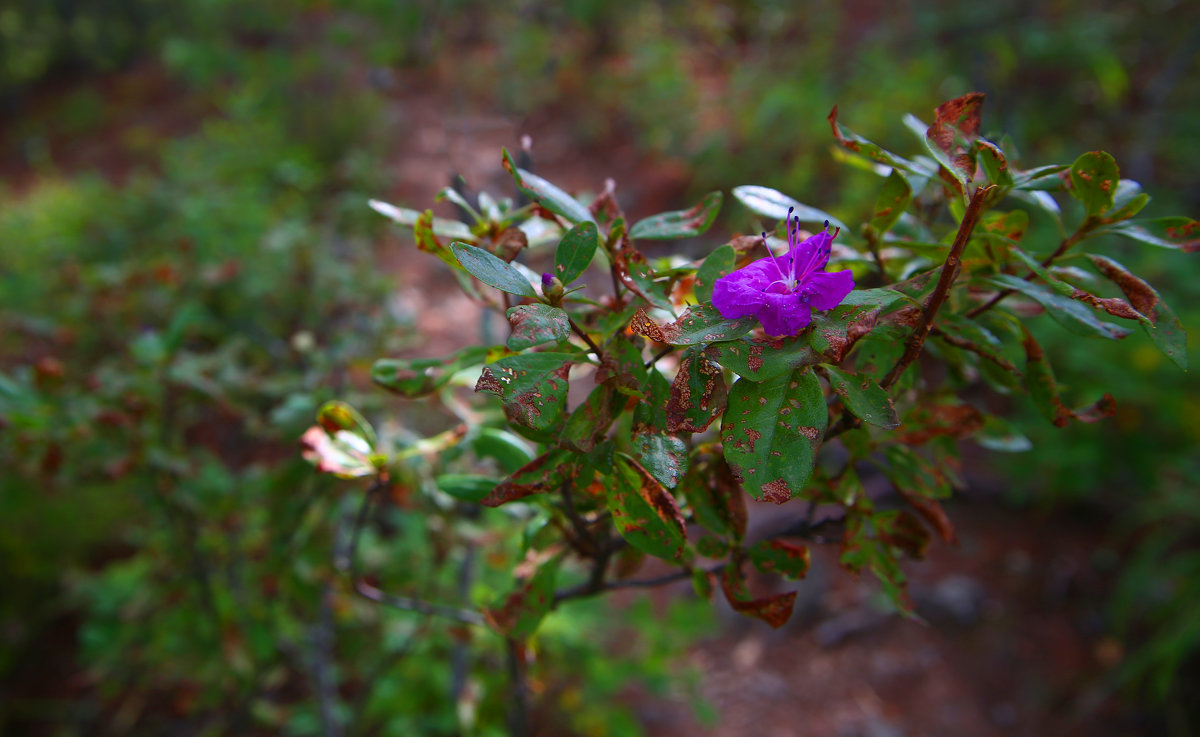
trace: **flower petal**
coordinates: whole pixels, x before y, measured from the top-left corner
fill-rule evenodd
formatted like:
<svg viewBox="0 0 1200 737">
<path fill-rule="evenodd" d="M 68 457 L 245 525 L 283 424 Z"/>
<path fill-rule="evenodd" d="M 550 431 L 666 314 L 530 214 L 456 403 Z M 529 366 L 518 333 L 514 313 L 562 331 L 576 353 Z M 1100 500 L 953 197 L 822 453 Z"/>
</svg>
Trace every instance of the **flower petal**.
<svg viewBox="0 0 1200 737">
<path fill-rule="evenodd" d="M 793 293 L 763 293 L 764 298 L 762 307 L 756 314 L 767 334 L 777 336 L 792 336 L 797 334 L 811 323 L 811 308 Z"/>
<path fill-rule="evenodd" d="M 835 272 L 816 271 L 808 275 L 801 288 L 806 302 L 814 308 L 820 310 L 832 309 L 838 306 L 854 288 L 855 284 L 850 269 Z"/>
<path fill-rule="evenodd" d="M 725 319 L 737 319 L 755 314 L 763 305 L 762 289 L 743 277 L 740 271 L 716 279 L 713 287 L 712 298 L 712 303 Z"/>
</svg>

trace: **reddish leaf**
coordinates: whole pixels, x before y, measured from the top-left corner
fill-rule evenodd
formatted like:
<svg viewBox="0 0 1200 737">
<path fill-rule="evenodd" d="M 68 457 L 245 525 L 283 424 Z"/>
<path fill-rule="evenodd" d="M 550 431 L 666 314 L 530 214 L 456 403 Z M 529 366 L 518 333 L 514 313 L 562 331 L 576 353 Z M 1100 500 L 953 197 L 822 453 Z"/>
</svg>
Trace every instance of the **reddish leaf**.
<svg viewBox="0 0 1200 737">
<path fill-rule="evenodd" d="M 805 577 L 810 564 L 810 553 L 808 547 L 779 540 L 764 540 L 746 549 L 747 556 L 757 569 L 764 573 L 777 573 L 789 579 L 800 579 Z"/>
<path fill-rule="evenodd" d="M 541 455 L 519 469 L 498 485 L 481 502 L 484 506 L 495 507 L 534 494 L 557 490 L 562 483 L 574 477 L 578 469 L 574 462 L 574 454 L 562 449 L 553 449 Z"/>
<path fill-rule="evenodd" d="M 797 592 L 790 592 L 752 599 L 745 589 L 745 584 L 740 572 L 731 564 L 722 571 L 721 580 L 722 588 L 731 607 L 740 613 L 763 620 L 773 628 L 778 628 L 784 625 L 791 617 Z"/>
<path fill-rule="evenodd" d="M 703 432 L 721 414 L 725 407 L 727 398 L 726 384 L 720 367 L 705 357 L 698 347 L 691 347 L 684 352 L 676 376 L 672 383 L 670 396 L 667 405 L 667 431 L 671 433 L 682 432 Z"/>
</svg>

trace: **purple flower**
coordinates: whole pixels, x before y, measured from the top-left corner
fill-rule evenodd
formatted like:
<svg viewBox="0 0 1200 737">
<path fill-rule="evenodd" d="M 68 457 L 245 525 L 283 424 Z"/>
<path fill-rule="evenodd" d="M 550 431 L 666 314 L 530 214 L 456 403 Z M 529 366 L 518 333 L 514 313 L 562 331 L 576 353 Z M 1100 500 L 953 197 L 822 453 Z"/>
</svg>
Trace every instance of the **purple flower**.
<svg viewBox="0 0 1200 737">
<path fill-rule="evenodd" d="M 820 233 L 801 241 L 799 235 L 799 219 L 793 219 L 789 208 L 787 224 L 789 250 L 786 255 L 776 258 L 773 254 L 719 279 L 713 285 L 712 303 L 725 319 L 734 319 L 753 316 L 760 321 L 767 335 L 794 336 L 812 322 L 812 309 L 827 310 L 838 306 L 855 287 L 850 270 L 829 273 L 824 270 L 829 260 L 832 242 L 837 233 L 829 233 L 828 222 Z M 767 248 L 765 232 L 762 244 Z"/>
</svg>

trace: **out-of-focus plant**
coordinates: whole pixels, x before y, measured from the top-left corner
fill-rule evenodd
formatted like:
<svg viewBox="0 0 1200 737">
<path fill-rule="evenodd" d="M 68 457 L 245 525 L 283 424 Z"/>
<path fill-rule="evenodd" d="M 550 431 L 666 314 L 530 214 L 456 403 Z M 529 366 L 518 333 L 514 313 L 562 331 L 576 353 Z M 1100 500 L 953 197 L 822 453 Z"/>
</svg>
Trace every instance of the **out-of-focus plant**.
<svg viewBox="0 0 1200 737">
<path fill-rule="evenodd" d="M 512 555 L 512 590 L 490 601 L 468 596 L 453 601 L 391 596 L 363 577 L 354 550 L 366 527 L 356 526 L 343 567 L 360 593 L 376 601 L 490 628 L 514 648 L 536 647 L 539 623 L 551 612 L 605 592 L 689 579 L 706 599 L 719 588 L 733 609 L 780 627 L 791 615 L 795 593 L 759 592 L 746 577 L 750 568 L 791 580 L 806 575 L 808 542 L 838 544 L 845 569 L 872 572 L 897 610 L 911 612 L 902 559 L 923 557 L 933 535 L 953 542 L 955 526 L 939 504 L 961 485 L 958 444 L 966 438 L 995 451 L 1027 451 L 1030 441 L 997 411 L 989 397 L 1026 396 L 1047 421 L 1058 427 L 1110 417 L 1117 406 L 1113 395 L 1080 397 L 1059 381 L 1045 349 L 1026 324 L 1033 315 L 1048 314 L 1065 332 L 1100 341 L 1120 341 L 1138 329 L 1174 364 L 1187 369 L 1186 337 L 1181 322 L 1152 286 L 1101 251 L 1113 236 L 1186 254 L 1200 249 L 1200 224 L 1186 217 L 1137 219 L 1150 198 L 1101 150 L 1082 154 L 1072 163 L 1023 168 L 981 130 L 982 94 L 972 93 L 939 106 L 932 124 L 904 118 L 922 146 L 916 155 L 900 157 L 844 127 L 833 110 L 827 121 L 846 160 L 881 175 L 876 204 L 854 227 L 765 186 L 737 186 L 734 198 L 775 228 L 768 234 L 735 237 L 696 263 L 676 257 L 647 260 L 638 243 L 698 237 L 713 223 L 724 197 L 715 191 L 689 209 L 627 222 L 611 182 L 588 204 L 504 157 L 504 164 L 529 204 L 499 203 L 459 223 L 377 202 L 374 209 L 413 230 L 418 248 L 449 266 L 471 299 L 506 316 L 512 330 L 504 345 L 476 345 L 437 359 L 380 359 L 371 373 L 377 384 L 401 396 L 448 408 L 461 422 L 438 435 L 393 446 L 347 405 L 331 402 L 306 436 L 309 458 L 328 473 L 372 478 L 359 519 L 396 485 L 413 454 L 434 454 L 442 468 L 435 496 L 507 511 L 512 523 L 500 547 Z M 747 498 L 801 507 L 791 521 L 770 534 L 747 540 Z M 900 504 L 884 504 L 864 493 L 859 477 L 870 466 L 888 478 Z M 539 255 L 530 233 L 553 233 L 553 254 Z M 639 562 L 650 557 L 672 572 L 638 576 Z M 540 275 L 523 261 L 551 263 Z M 538 669 L 519 657 L 515 668 Z M 826 273 L 826 260 L 844 271 Z"/>
</svg>

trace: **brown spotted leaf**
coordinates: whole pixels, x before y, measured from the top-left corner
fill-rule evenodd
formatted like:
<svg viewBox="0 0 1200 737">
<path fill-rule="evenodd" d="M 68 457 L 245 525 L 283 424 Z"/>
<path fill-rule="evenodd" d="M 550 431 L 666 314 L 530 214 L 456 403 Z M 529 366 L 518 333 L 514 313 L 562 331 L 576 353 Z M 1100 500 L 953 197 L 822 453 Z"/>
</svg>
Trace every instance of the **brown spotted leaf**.
<svg viewBox="0 0 1200 737">
<path fill-rule="evenodd" d="M 686 498 L 696 521 L 706 529 L 735 541 L 743 540 L 748 520 L 744 494 L 733 475 L 718 446 L 707 444 L 694 449 L 690 468 L 679 488 Z"/>
<path fill-rule="evenodd" d="M 827 425 L 828 413 L 821 384 L 812 371 L 804 369 L 763 382 L 737 381 L 731 390 L 722 423 L 722 439 L 724 456 L 735 476 L 756 500 L 781 504 L 798 495 L 805 487 L 812 473 L 818 448 Z"/>
<path fill-rule="evenodd" d="M 1087 256 L 1103 275 L 1119 287 L 1133 309 L 1146 319 L 1142 323 L 1143 329 L 1159 349 L 1182 369 L 1187 370 L 1187 336 L 1181 321 L 1150 285 L 1113 260 L 1102 256 L 1090 254 Z"/>
<path fill-rule="evenodd" d="M 782 627 L 791 617 L 797 592 L 790 592 L 757 598 L 752 598 L 747 591 L 740 571 L 731 564 L 724 568 L 721 575 L 721 584 L 727 600 L 733 609 L 742 614 L 760 619 L 774 628 Z"/>
<path fill-rule="evenodd" d="M 520 641 L 532 635 L 542 620 L 554 607 L 556 575 L 562 559 L 561 554 L 540 565 L 530 579 L 520 584 L 516 590 L 483 611 L 484 618 L 491 627 L 502 635 Z"/>
<path fill-rule="evenodd" d="M 661 341 L 678 346 L 734 340 L 748 333 L 756 324 L 757 320 L 753 317 L 730 320 L 723 318 L 718 310 L 710 304 L 691 305 L 676 321 L 661 327 Z"/>
<path fill-rule="evenodd" d="M 616 457 L 611 478 L 613 482 L 608 495 L 608 506 L 618 531 L 633 548 L 670 562 L 678 559 L 686 546 L 686 532 L 683 518 L 675 500 L 662 484 L 635 460 L 622 454 Z"/>
<path fill-rule="evenodd" d="M 515 471 L 492 490 L 481 502 L 484 506 L 494 507 L 535 494 L 557 491 L 561 485 L 575 476 L 578 470 L 578 456 L 566 450 L 555 448 L 544 453 Z"/>
<path fill-rule="evenodd" d="M 666 339 L 660 326 L 652 319 L 648 315 L 644 309 L 639 308 L 635 313 L 630 323 L 630 330 L 636 334 L 657 342 L 666 342 Z"/>
<path fill-rule="evenodd" d="M 506 417 L 512 422 L 535 432 L 548 433 L 560 427 L 563 421 L 568 389 L 568 374 L 574 355 L 558 353 L 528 353 L 500 359 L 486 367 L 501 386 L 501 396 Z M 494 390 L 490 383 L 483 389 Z"/>
<path fill-rule="evenodd" d="M 810 552 L 806 546 L 775 539 L 762 541 L 746 549 L 746 555 L 758 570 L 764 573 L 775 573 L 794 580 L 804 578 L 810 565 Z"/>
<path fill-rule="evenodd" d="M 723 374 L 719 366 L 709 360 L 696 345 L 687 349 L 682 355 L 677 373 L 672 383 L 666 410 L 668 432 L 702 432 L 720 415 L 726 404 L 727 391 Z"/>
<path fill-rule="evenodd" d="M 1052 368 L 1040 346 L 1030 333 L 1026 331 L 1023 343 L 1026 354 L 1026 367 L 1023 379 L 1023 383 L 1039 412 L 1055 425 L 1061 427 L 1067 425 L 1071 419 L 1087 422 L 1095 422 L 1115 413 L 1115 402 L 1110 394 L 1106 394 L 1094 404 L 1079 410 L 1072 410 L 1062 402 Z"/>
<path fill-rule="evenodd" d="M 965 184 L 973 178 L 975 170 L 975 153 L 974 142 L 979 137 L 980 123 L 980 112 L 984 99 L 983 93 L 973 92 L 942 104 L 936 109 L 935 121 L 926 132 L 926 143 L 933 156 L 958 181 Z"/>
</svg>

